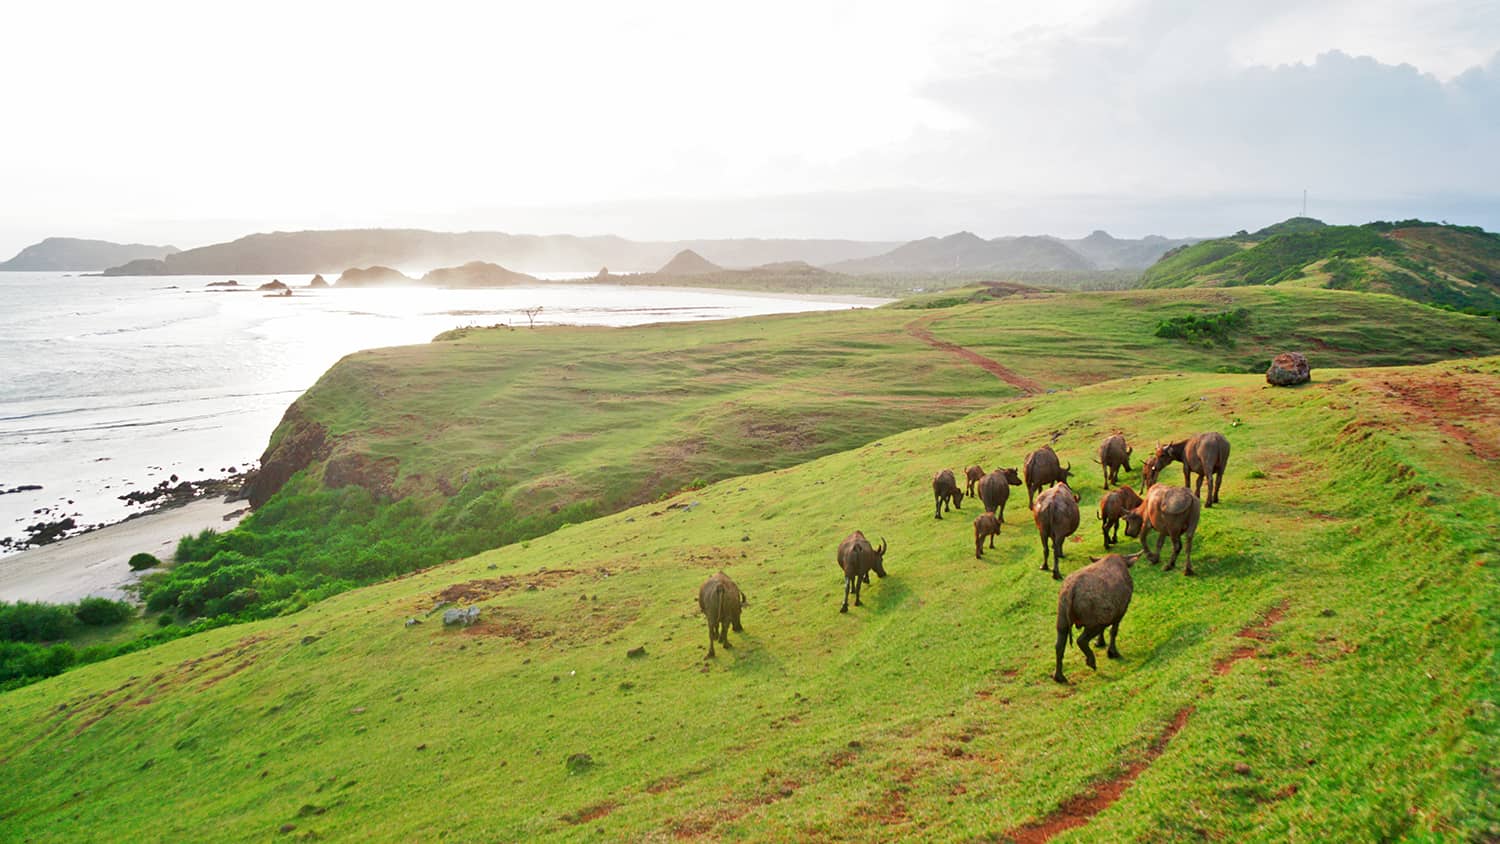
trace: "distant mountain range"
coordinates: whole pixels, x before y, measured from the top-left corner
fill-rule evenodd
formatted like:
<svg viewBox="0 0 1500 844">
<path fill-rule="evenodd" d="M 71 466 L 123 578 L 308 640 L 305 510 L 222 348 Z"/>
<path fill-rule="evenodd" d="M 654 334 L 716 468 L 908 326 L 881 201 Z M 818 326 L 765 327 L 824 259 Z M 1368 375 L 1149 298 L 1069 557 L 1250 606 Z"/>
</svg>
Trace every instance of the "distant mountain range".
<svg viewBox="0 0 1500 844">
<path fill-rule="evenodd" d="M 1500 235 L 1477 228 L 1411 220 L 1392 222 L 1379 221 L 1356 226 L 1334 226 L 1312 218 L 1296 217 L 1252 233 L 1242 231 L 1230 237 L 1208 240 L 1171 251 L 1143 274 L 1142 285 L 1148 287 L 1278 285 L 1340 289 L 1387 293 L 1426 303 L 1479 312 L 1500 313 Z"/>
<path fill-rule="evenodd" d="M 23 249 L 13 258 L 0 264 L 0 271 L 26 271 L 55 272 L 59 271 L 96 272 L 128 262 L 142 259 L 159 260 L 179 251 L 174 246 L 156 246 L 140 244 L 120 244 L 106 241 L 63 237 L 51 237 Z"/>
<path fill-rule="evenodd" d="M 1143 268 L 1149 266 L 1172 248 L 1193 243 L 1196 239 L 1171 239 L 1155 236 L 1138 239 L 1118 239 L 1102 231 L 1095 231 L 1087 237 L 1073 240 L 1044 236 L 999 237 L 987 240 L 969 232 L 961 232 L 941 238 L 931 237 L 911 242 L 882 255 L 840 262 L 827 266 L 831 270 L 853 274 L 892 273 L 954 273 L 1063 270 L 1076 271 Z"/>
</svg>

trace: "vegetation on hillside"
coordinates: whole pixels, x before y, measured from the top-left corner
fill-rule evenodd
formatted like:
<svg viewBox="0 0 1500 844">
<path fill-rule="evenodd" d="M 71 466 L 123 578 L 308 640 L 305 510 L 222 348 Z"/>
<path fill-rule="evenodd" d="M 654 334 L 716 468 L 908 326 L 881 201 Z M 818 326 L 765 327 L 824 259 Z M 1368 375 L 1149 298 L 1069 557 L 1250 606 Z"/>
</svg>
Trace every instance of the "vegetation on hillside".
<svg viewBox="0 0 1500 844">
<path fill-rule="evenodd" d="M 1484 315 L 1500 313 L 1500 236 L 1475 227 L 1454 226 L 1414 220 L 1391 222 L 1379 221 L 1359 226 L 1330 226 L 1308 218 L 1295 218 L 1252 234 L 1240 233 L 1229 238 L 1206 241 L 1169 252 L 1142 276 L 1142 285 L 1149 288 L 1286 284 L 1393 294 L 1430 305 Z"/>
<path fill-rule="evenodd" d="M 1055 840 L 1304 840 L 1481 839 L 1500 834 L 1490 761 L 1500 756 L 1493 644 L 1499 631 L 1493 449 L 1500 412 L 1500 358 L 1407 369 L 1328 371 L 1306 389 L 1274 390 L 1255 375 L 1151 376 L 1010 401 L 948 424 L 892 436 L 794 468 L 736 479 L 328 600 L 297 615 L 199 634 L 7 693 L 0 711 L 0 752 L 10 783 L 0 815 L 9 836 L 41 842 L 100 837 L 262 839 L 275 835 L 393 840 L 448 833 L 469 840 L 670 838 L 1003 840 L 1074 811 L 1082 825 Z M 1051 681 L 1056 583 L 1040 571 L 1037 537 L 1014 500 L 996 550 L 973 559 L 971 508 L 934 521 L 928 480 L 937 467 L 1011 465 L 1043 442 L 1079 467 L 1104 434 L 1120 430 L 1134 443 L 1217 428 L 1234 443 L 1221 505 L 1203 515 L 1191 579 L 1140 561 L 1116 659 L 1089 671 L 1070 647 L 1067 687 Z M 746 590 L 745 630 L 711 663 L 694 597 L 703 578 L 722 568 Z M 853 527 L 889 541 L 888 576 L 865 587 L 864 605 L 842 616 L 833 547 Z M 1100 551 L 1097 477 L 1079 473 L 1085 523 L 1062 563 L 1066 574 Z M 445 630 L 432 610 L 445 601 L 482 610 L 477 626 Z"/>
</svg>

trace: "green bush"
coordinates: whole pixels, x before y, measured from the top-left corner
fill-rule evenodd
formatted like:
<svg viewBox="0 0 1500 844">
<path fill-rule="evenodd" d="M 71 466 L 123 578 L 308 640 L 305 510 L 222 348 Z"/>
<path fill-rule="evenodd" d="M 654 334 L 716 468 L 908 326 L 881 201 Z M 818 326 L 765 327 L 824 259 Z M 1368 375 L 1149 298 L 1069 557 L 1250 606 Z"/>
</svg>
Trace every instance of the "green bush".
<svg viewBox="0 0 1500 844">
<path fill-rule="evenodd" d="M 63 644 L 49 646 L 15 641 L 0 642 L 0 692 L 61 673 L 75 663 L 77 655 L 71 645 Z"/>
<path fill-rule="evenodd" d="M 134 571 L 141 571 L 159 566 L 161 562 L 158 558 L 151 554 L 145 552 L 141 552 L 132 556 L 129 560 L 129 567 Z"/>
<path fill-rule="evenodd" d="M 1234 310 L 1202 315 L 1189 315 L 1174 317 L 1161 321 L 1154 332 L 1156 337 L 1207 342 L 1231 342 L 1234 333 L 1248 326 L 1250 321 L 1249 311 L 1243 307 Z"/>
<path fill-rule="evenodd" d="M 100 626 L 120 623 L 135 617 L 135 608 L 130 603 L 98 597 L 87 597 L 80 600 L 75 606 L 74 615 L 80 623 L 89 626 Z"/>
<path fill-rule="evenodd" d="M 15 642 L 37 642 L 54 641 L 65 638 L 75 629 L 76 621 L 72 606 L 23 601 L 13 604 L 0 602 L 0 640 Z"/>
</svg>

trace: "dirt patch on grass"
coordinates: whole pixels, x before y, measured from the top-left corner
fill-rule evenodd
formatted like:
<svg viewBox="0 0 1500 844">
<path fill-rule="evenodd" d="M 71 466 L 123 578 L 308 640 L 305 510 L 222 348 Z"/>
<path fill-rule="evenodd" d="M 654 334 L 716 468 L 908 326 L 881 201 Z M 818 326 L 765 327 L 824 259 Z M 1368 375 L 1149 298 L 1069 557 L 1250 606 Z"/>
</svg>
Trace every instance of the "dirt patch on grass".
<svg viewBox="0 0 1500 844">
<path fill-rule="evenodd" d="M 605 801 L 561 816 L 561 820 L 571 825 L 577 825 L 590 822 L 606 816 L 612 812 L 618 805 L 612 801 Z"/>
<path fill-rule="evenodd" d="M 473 580 L 449 586 L 432 596 L 429 603 L 420 608 L 422 612 L 436 603 L 472 604 L 485 600 L 495 595 L 519 590 L 534 591 L 551 588 L 575 577 L 591 575 L 596 580 L 617 573 L 607 568 L 589 570 L 573 569 L 545 569 L 525 574 Z"/>
<path fill-rule="evenodd" d="M 1265 611 L 1260 618 L 1240 630 L 1236 635 L 1240 638 L 1253 640 L 1258 643 L 1269 642 L 1271 628 L 1283 618 L 1289 603 L 1284 600 Z M 1255 656 L 1259 651 L 1258 645 L 1243 645 L 1235 649 L 1228 655 L 1216 661 L 1213 668 L 1214 674 L 1220 676 L 1227 674 L 1238 662 Z"/>
<path fill-rule="evenodd" d="M 1185 725 L 1195 709 L 1190 705 L 1180 709 L 1160 735 L 1153 741 L 1142 758 L 1133 763 L 1120 775 L 1096 786 L 1090 793 L 1073 796 L 1044 819 L 1009 832 L 1006 836 L 1018 844 L 1040 844 L 1060 833 L 1083 825 L 1117 801 L 1125 791 L 1164 751 L 1168 744 Z"/>
<path fill-rule="evenodd" d="M 1042 393 L 1046 390 L 1043 385 L 1008 368 L 998 362 L 956 344 L 937 338 L 929 328 L 935 317 L 925 317 L 907 324 L 907 330 L 910 335 L 932 347 L 958 356 L 963 359 L 986 370 L 996 377 L 1016 388 L 1026 395 Z"/>
<path fill-rule="evenodd" d="M 1500 417 L 1500 390 L 1484 380 L 1449 374 L 1437 374 L 1430 377 L 1386 380 L 1377 382 L 1377 388 L 1410 418 L 1435 428 L 1463 443 L 1476 456 L 1485 460 L 1500 460 L 1500 436 L 1496 433 L 1493 420 Z"/>
</svg>

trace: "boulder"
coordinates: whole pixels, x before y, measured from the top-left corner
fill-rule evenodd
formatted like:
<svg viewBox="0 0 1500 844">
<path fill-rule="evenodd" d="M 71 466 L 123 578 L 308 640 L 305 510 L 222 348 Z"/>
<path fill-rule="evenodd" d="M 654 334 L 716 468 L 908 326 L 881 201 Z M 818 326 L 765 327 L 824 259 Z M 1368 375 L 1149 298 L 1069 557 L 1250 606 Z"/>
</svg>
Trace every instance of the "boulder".
<svg viewBox="0 0 1500 844">
<path fill-rule="evenodd" d="M 256 288 L 259 291 L 286 291 L 290 288 L 278 279 L 273 280 L 273 281 L 263 284 Z"/>
<path fill-rule="evenodd" d="M 330 286 L 321 274 L 316 274 L 311 280 L 307 286 L 310 288 L 326 288 Z"/>
<path fill-rule="evenodd" d="M 468 626 L 477 622 L 480 614 L 480 607 L 476 606 L 462 608 L 452 608 L 445 611 L 443 615 L 443 625 L 448 626 Z"/>
<path fill-rule="evenodd" d="M 1273 386 L 1289 386 L 1308 382 L 1310 378 L 1310 369 L 1307 359 L 1301 353 L 1292 352 L 1279 354 L 1272 362 L 1266 374 L 1266 381 Z"/>
</svg>

